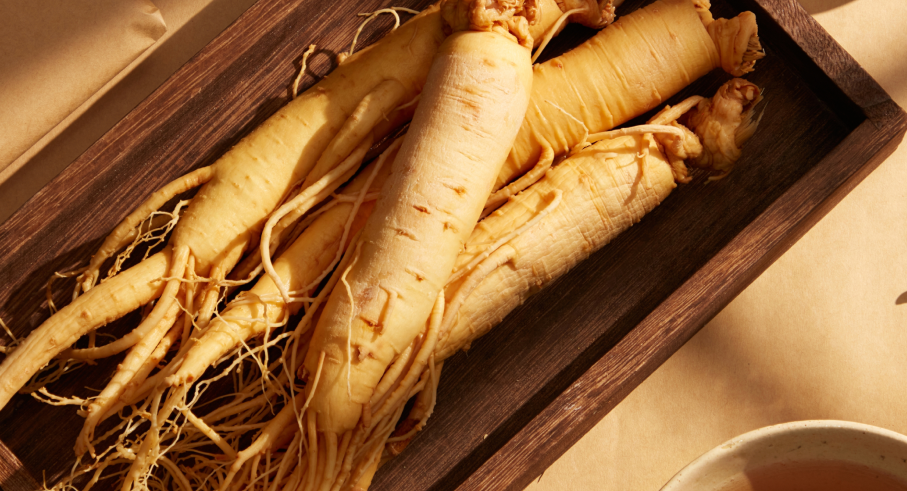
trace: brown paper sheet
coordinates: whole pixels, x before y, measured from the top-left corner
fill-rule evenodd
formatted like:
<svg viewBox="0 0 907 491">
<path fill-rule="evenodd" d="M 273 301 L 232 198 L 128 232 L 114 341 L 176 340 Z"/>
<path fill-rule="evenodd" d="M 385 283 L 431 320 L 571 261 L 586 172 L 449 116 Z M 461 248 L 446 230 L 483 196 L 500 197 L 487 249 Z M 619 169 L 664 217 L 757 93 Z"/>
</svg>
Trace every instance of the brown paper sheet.
<svg viewBox="0 0 907 491">
<path fill-rule="evenodd" d="M 907 181 L 907 143 L 900 148 L 724 310 L 529 487 L 528 491 L 592 490 L 657 490 L 693 459 L 739 434 L 771 424 L 808 419 L 841 419 L 874 425 L 907 434 Z M 899 105 L 907 108 L 907 4 L 903 0 L 802 0 L 803 7 L 882 85 Z"/>
<path fill-rule="evenodd" d="M 0 170 L 0 222 L 6 220 L 10 215 L 98 139 L 203 47 L 253 4 L 255 0 L 154 0 L 169 30 L 149 48 L 27 150 L 5 169 Z"/>
<path fill-rule="evenodd" d="M 149 0 L 38 0 L 27 2 L 16 0 L 1 0 L 0 17 L 3 27 L 0 31 L 0 105 L 3 109 L 3 116 L 0 120 L 0 173 L 16 159 L 156 41 L 167 30 L 164 21 L 156 6 Z"/>
</svg>

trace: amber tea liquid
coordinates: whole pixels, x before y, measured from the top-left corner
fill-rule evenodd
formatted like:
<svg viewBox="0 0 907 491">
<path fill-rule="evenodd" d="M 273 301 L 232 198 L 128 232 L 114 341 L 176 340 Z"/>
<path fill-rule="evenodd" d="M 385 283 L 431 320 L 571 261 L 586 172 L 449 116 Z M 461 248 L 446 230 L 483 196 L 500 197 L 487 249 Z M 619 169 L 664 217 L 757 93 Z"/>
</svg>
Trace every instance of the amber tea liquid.
<svg viewBox="0 0 907 491">
<path fill-rule="evenodd" d="M 861 465 L 839 461 L 817 461 L 813 462 L 797 462 L 769 465 L 746 471 L 744 475 L 726 483 L 714 491 L 907 491 L 907 483 L 889 474 Z"/>
</svg>

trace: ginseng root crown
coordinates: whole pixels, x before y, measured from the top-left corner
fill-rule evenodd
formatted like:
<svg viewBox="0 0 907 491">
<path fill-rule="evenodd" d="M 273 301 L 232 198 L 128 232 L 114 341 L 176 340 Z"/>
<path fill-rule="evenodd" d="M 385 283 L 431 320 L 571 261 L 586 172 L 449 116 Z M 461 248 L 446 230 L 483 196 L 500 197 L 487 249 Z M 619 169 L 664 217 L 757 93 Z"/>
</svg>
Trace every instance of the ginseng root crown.
<svg viewBox="0 0 907 491">
<path fill-rule="evenodd" d="M 529 31 L 529 26 L 536 24 L 541 17 L 540 8 L 537 0 L 442 0 L 441 5 L 442 17 L 444 21 L 444 33 L 449 34 L 459 31 L 492 31 L 507 35 L 514 36 L 519 44 L 531 49 L 533 45 L 533 39 Z"/>
<path fill-rule="evenodd" d="M 730 171 L 741 154 L 741 147 L 753 134 L 761 119 L 761 114 L 755 116 L 755 107 L 762 99 L 762 91 L 755 85 L 743 79 L 733 79 L 722 86 L 712 98 L 701 101 L 697 107 L 689 113 L 688 126 L 699 136 L 703 147 L 702 155 L 691 161 L 692 166 L 716 170 L 719 174 L 710 178 L 712 180 L 724 178 Z"/>
</svg>

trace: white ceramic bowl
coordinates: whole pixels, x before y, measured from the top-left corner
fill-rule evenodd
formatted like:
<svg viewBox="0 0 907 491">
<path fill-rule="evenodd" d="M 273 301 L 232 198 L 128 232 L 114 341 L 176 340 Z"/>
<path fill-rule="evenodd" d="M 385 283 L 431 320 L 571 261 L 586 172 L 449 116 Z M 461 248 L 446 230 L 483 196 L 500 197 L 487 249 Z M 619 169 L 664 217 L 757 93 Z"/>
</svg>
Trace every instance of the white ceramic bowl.
<svg viewBox="0 0 907 491">
<path fill-rule="evenodd" d="M 907 491 L 907 436 L 877 427 L 850 422 L 829 420 L 793 422 L 759 429 L 733 439 L 699 457 L 679 472 L 663 487 L 661 491 L 830 491 L 834 490 L 859 491 Z"/>
</svg>

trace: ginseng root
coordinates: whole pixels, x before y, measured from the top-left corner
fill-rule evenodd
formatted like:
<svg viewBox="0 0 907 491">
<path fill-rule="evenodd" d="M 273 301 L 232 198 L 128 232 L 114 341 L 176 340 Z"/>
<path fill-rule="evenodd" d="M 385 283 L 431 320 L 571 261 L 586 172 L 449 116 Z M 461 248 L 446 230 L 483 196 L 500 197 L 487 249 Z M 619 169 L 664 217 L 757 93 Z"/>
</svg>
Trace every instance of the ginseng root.
<svg viewBox="0 0 907 491">
<path fill-rule="evenodd" d="M 346 59 L 332 74 L 289 102 L 210 167 L 196 171 L 157 191 L 110 235 L 77 282 L 86 297 L 77 307 L 50 318 L 33 332 L 26 356 L 8 356 L 0 366 L 0 373 L 6 374 L 0 386 L 0 409 L 41 368 L 82 336 L 158 298 L 162 290 L 155 288 L 135 288 L 132 298 L 123 298 L 115 304 L 105 302 L 105 290 L 93 294 L 103 262 L 128 243 L 138 221 L 169 198 L 198 185 L 202 186 L 175 227 L 168 244 L 171 251 L 187 249 L 195 267 L 184 271 L 185 278 L 206 279 L 194 298 L 192 315 L 198 328 L 206 327 L 216 307 L 225 279 L 244 253 L 255 244 L 268 215 L 287 198 L 297 182 L 305 182 L 302 192 L 365 141 L 377 141 L 408 120 L 413 110 L 406 105 L 422 91 L 431 61 L 444 38 L 438 7 L 432 7 L 410 20 L 378 42 Z M 149 268 L 140 264 L 134 276 L 144 277 Z M 541 33 L 551 24 L 532 26 Z M 591 23 L 596 20 L 589 17 L 578 20 Z M 557 8 L 551 0 L 542 3 Z"/>
</svg>

